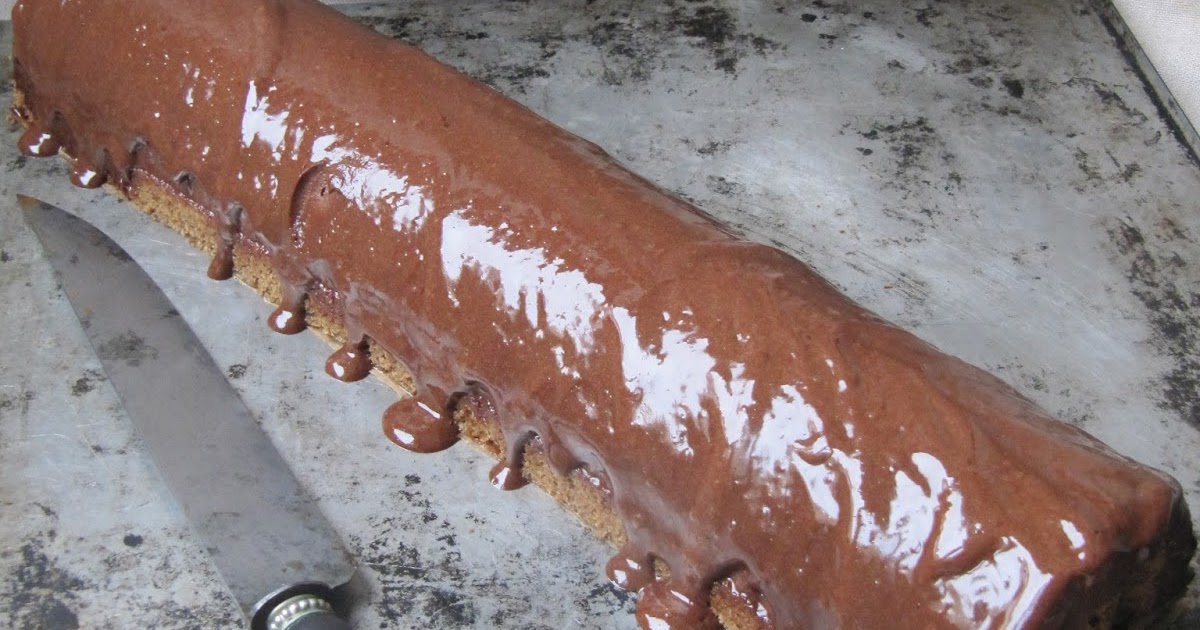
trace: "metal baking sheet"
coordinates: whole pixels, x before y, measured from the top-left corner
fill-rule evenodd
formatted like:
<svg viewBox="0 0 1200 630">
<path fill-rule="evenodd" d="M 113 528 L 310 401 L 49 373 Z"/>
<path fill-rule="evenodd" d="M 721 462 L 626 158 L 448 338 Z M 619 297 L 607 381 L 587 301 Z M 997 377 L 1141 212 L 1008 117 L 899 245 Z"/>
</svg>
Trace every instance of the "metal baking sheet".
<svg viewBox="0 0 1200 630">
<path fill-rule="evenodd" d="M 416 2 L 342 7 L 352 15 L 481 79 L 566 128 L 596 142 L 637 172 L 693 201 L 753 239 L 775 244 L 809 263 L 855 299 L 940 347 L 992 371 L 1065 420 L 1089 430 L 1121 452 L 1174 474 L 1200 510 L 1200 167 L 1174 135 L 1089 2 L 668 2 L 531 2 Z M 395 395 L 377 382 L 341 385 L 321 373 L 328 349 L 314 337 L 271 335 L 263 321 L 271 309 L 246 287 L 206 279 L 207 260 L 175 235 L 105 193 L 72 189 L 61 161 L 20 158 L 12 131 L 0 136 L 0 619 L 11 628 L 234 628 L 236 608 L 152 467 L 28 231 L 8 200 L 17 192 L 32 194 L 85 216 L 121 242 L 164 286 L 363 564 L 354 619 L 361 628 L 633 628 L 632 602 L 602 579 L 608 549 L 535 489 L 502 494 L 487 484 L 487 459 L 464 445 L 438 455 L 416 457 L 391 446 L 380 432 L 379 416 Z M 1200 591 L 1194 585 L 1172 628 L 1200 627 Z"/>
</svg>

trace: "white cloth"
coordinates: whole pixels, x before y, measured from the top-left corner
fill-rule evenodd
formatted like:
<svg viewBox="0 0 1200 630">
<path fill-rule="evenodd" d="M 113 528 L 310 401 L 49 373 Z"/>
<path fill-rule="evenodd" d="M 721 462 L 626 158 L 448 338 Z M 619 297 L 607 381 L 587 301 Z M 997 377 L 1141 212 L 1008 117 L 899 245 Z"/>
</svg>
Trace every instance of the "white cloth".
<svg viewBox="0 0 1200 630">
<path fill-rule="evenodd" d="M 1200 0 L 1111 0 L 1117 9 L 1183 112 L 1194 127 L 1200 128 Z"/>
</svg>

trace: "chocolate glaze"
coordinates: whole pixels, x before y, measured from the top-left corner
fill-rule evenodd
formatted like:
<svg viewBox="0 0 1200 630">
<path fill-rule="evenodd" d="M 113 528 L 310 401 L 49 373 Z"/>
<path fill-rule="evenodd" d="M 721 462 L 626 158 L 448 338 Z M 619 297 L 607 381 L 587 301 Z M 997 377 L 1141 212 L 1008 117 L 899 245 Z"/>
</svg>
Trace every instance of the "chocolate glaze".
<svg viewBox="0 0 1200 630">
<path fill-rule="evenodd" d="M 345 343 L 327 359 L 325 370 L 327 374 L 344 382 L 353 382 L 365 378 L 369 372 L 371 364 L 367 354 L 366 342 L 360 336 L 359 341 Z"/>
<path fill-rule="evenodd" d="M 459 439 L 450 413 L 465 400 L 500 425 L 507 451 L 491 477 L 498 487 L 520 487 L 525 446 L 535 439 L 559 474 L 581 471 L 603 487 L 629 538 L 606 568 L 614 583 L 642 591 L 637 613 L 643 627 L 714 628 L 708 594 L 714 582 L 734 575 L 735 593 L 776 628 L 1079 625 L 1139 579 L 1158 580 L 1150 598 L 1122 597 L 1114 609 L 1118 622 L 1144 618 L 1181 593 L 1195 542 L 1179 486 L 1167 476 L 1123 458 L 1083 432 L 1060 423 L 990 375 L 948 356 L 856 306 L 798 261 L 776 250 L 736 238 L 693 207 L 623 169 L 602 151 L 417 50 L 388 40 L 309 0 L 91 0 L 84 2 L 20 2 L 14 11 L 15 73 L 31 126 L 19 142 L 28 155 L 51 155 L 61 146 L 76 161 L 72 181 L 90 187 L 107 180 L 126 188 L 143 178 L 167 183 L 212 219 L 218 245 L 210 276 L 229 277 L 234 242 L 270 260 L 283 288 L 282 303 L 268 323 L 286 334 L 303 330 L 306 299 L 321 298 L 341 314 L 350 343 L 330 357 L 330 371 L 349 381 L 367 372 L 366 338 L 404 363 L 415 379 L 417 395 L 386 410 L 385 434 L 408 449 L 436 452 Z"/>
<path fill-rule="evenodd" d="M 18 140 L 19 149 L 23 154 L 34 157 L 46 157 L 55 155 L 60 151 L 60 146 L 53 134 L 41 128 L 29 127 Z"/>
<path fill-rule="evenodd" d="M 238 204 L 226 204 L 215 213 L 217 232 L 214 257 L 207 271 L 209 277 L 216 280 L 225 280 L 232 277 L 234 269 L 233 251 L 235 239 L 239 236 L 241 219 L 244 209 Z"/>
<path fill-rule="evenodd" d="M 413 452 L 424 453 L 437 452 L 448 448 L 457 442 L 460 438 L 458 425 L 452 420 L 450 409 L 440 409 L 426 400 L 411 397 L 400 400 L 393 404 L 385 411 L 383 419 L 383 432 L 394 443 Z"/>
</svg>

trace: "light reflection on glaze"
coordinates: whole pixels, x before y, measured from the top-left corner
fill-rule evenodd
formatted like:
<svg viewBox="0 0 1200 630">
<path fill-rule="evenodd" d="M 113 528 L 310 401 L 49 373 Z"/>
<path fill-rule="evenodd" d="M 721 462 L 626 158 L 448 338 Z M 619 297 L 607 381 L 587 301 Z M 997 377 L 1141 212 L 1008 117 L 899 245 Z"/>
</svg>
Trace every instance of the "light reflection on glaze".
<svg viewBox="0 0 1200 630">
<path fill-rule="evenodd" d="M 196 103 L 195 93 L 200 84 L 201 68 L 186 62 L 182 64 L 182 69 L 186 77 L 185 82 L 187 86 L 184 96 L 184 102 L 189 107 L 194 107 Z M 212 81 L 205 81 L 205 93 L 203 99 L 210 100 L 215 87 Z"/>
<path fill-rule="evenodd" d="M 751 436 L 747 435 L 750 421 L 750 415 L 754 406 L 754 394 L 755 380 L 745 377 L 746 367 L 744 363 L 733 363 L 729 365 L 730 375 L 728 380 L 716 371 L 710 371 L 708 375 L 712 394 L 716 401 L 720 420 L 727 443 L 732 447 Z"/>
<path fill-rule="evenodd" d="M 595 328 L 606 300 L 602 287 L 589 281 L 583 272 L 565 267 L 562 259 L 550 257 L 544 248 L 520 248 L 508 246 L 505 240 L 505 224 L 498 230 L 489 226 L 470 223 L 467 210 L 451 212 L 443 221 L 440 254 L 443 271 L 450 285 L 450 298 L 457 304 L 454 291 L 465 270 L 472 270 L 477 276 L 495 284 L 498 295 L 510 317 L 525 319 L 532 331 L 548 331 L 571 342 L 574 352 L 586 355 L 592 348 Z M 556 350 L 561 368 L 566 369 L 562 358 L 563 348 Z M 570 371 L 569 375 L 578 376 L 578 372 Z"/>
<path fill-rule="evenodd" d="M 48 157 L 58 153 L 60 145 L 53 135 L 46 130 L 31 128 L 22 135 L 19 141 L 19 147 L 22 153 L 29 156 L 36 157 Z"/>
<path fill-rule="evenodd" d="M 776 468 L 793 463 L 792 458 L 796 457 L 811 465 L 820 465 L 833 453 L 825 436 L 824 422 L 814 407 L 806 401 L 796 385 L 782 385 L 771 399 L 770 406 L 762 416 L 762 426 L 751 448 L 752 455 Z"/>
<path fill-rule="evenodd" d="M 887 512 L 888 517 L 865 510 L 858 512 L 855 538 L 859 545 L 876 553 L 894 563 L 902 574 L 912 574 L 928 545 L 940 537 L 942 532 L 935 530 L 935 523 L 939 512 L 944 511 L 943 491 L 955 494 L 952 489 L 947 490 L 952 482 L 940 461 L 926 453 L 913 453 L 911 463 L 916 470 L 896 470 L 894 478 L 894 493 Z"/>
<path fill-rule="evenodd" d="M 1086 545 L 1086 539 L 1083 534 L 1073 522 L 1063 519 L 1060 524 L 1063 531 L 1070 543 L 1072 548 L 1080 550 L 1079 557 L 1081 560 L 1085 558 L 1086 554 L 1083 550 Z"/>
<path fill-rule="evenodd" d="M 635 426 L 655 427 L 663 430 L 682 455 L 691 455 L 694 451 L 689 441 L 687 419 L 694 419 L 703 425 L 708 415 L 703 404 L 710 394 L 709 376 L 717 362 L 707 351 L 709 340 L 698 336 L 693 332 L 671 328 L 662 328 L 658 336 L 644 341 L 638 337 L 637 319 L 625 308 L 619 307 L 611 310 L 611 316 L 619 331 L 621 340 L 621 364 L 626 388 L 635 399 L 636 412 L 631 420 Z"/>
<path fill-rule="evenodd" d="M 420 231 L 425 220 L 435 212 L 434 204 L 421 185 L 410 184 L 408 175 L 399 174 L 380 164 L 378 160 L 356 150 L 338 134 L 326 134 L 315 139 L 311 152 L 311 162 L 329 164 L 334 175 L 330 181 L 338 191 L 368 215 L 378 227 L 386 218 L 396 231 Z M 296 142 L 302 140 L 302 134 L 298 134 Z"/>
<path fill-rule="evenodd" d="M 938 507 L 940 519 L 940 527 L 934 531 L 934 553 L 937 560 L 948 561 L 958 558 L 966 552 L 968 542 L 973 534 L 972 527 L 966 520 L 963 511 L 963 498 L 953 478 L 945 474 L 944 468 L 939 476 L 940 488 L 937 482 L 927 478 L 927 482 L 933 494 L 937 495 L 941 503 Z"/>
<path fill-rule="evenodd" d="M 290 112 L 284 109 L 274 113 L 270 112 L 269 95 L 277 90 L 276 86 L 268 86 L 260 96 L 257 81 L 251 80 L 248 87 L 241 125 L 241 143 L 244 148 L 250 148 L 255 141 L 261 142 L 266 145 L 277 162 L 283 159 L 283 148 L 287 130 L 287 122 Z"/>
<path fill-rule="evenodd" d="M 756 435 L 747 436 L 751 439 L 749 452 L 764 476 L 779 476 L 783 479 L 791 478 L 788 472 L 801 478 L 818 521 L 828 524 L 839 522 L 841 509 L 836 490 L 841 477 L 835 463 L 828 463 L 833 453 L 824 434 L 824 423 L 813 407 L 805 401 L 796 386 L 785 384 L 771 400 L 770 407 L 763 416 L 762 426 Z M 790 492 L 786 487 L 778 491 Z"/>
<path fill-rule="evenodd" d="M 941 604 L 950 617 L 965 626 L 986 627 L 1020 628 L 1031 621 L 1040 594 L 1049 584 L 1053 577 L 1040 569 L 1029 551 L 1017 539 L 1005 536 L 995 552 L 963 574 L 939 580 L 934 584 L 941 595 Z"/>
</svg>

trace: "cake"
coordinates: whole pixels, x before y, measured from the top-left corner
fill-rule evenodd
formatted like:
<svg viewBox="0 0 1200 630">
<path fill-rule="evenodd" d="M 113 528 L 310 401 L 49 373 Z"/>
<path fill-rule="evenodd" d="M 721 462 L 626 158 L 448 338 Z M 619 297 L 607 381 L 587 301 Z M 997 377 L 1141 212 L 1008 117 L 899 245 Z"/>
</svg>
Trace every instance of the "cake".
<svg viewBox="0 0 1200 630">
<path fill-rule="evenodd" d="M 615 584 L 640 594 L 636 613 L 643 628 L 1020 627 L 1107 628 L 1150 623 L 1184 591 L 1196 542 L 1181 489 L 1171 477 L 1122 457 L 1086 433 L 1054 419 L 1002 382 L 877 318 L 786 253 L 738 238 L 696 208 L 627 171 L 598 147 L 561 130 L 518 104 L 411 47 L 394 42 L 310 0 L 215 0 L 198 4 L 150 0 L 91 0 L 84 2 L 19 2 L 14 10 L 14 116 L 25 128 L 20 149 L 32 156 L 67 156 L 75 185 L 112 188 L 213 255 L 210 277 L 239 277 L 277 305 L 269 325 L 282 334 L 313 328 L 336 344 L 325 370 L 340 380 L 363 379 L 372 368 L 406 394 L 383 416 L 384 435 L 412 452 L 438 452 L 464 437 L 498 457 L 491 482 L 505 490 L 536 482 L 619 549 L 605 569 Z"/>
</svg>

